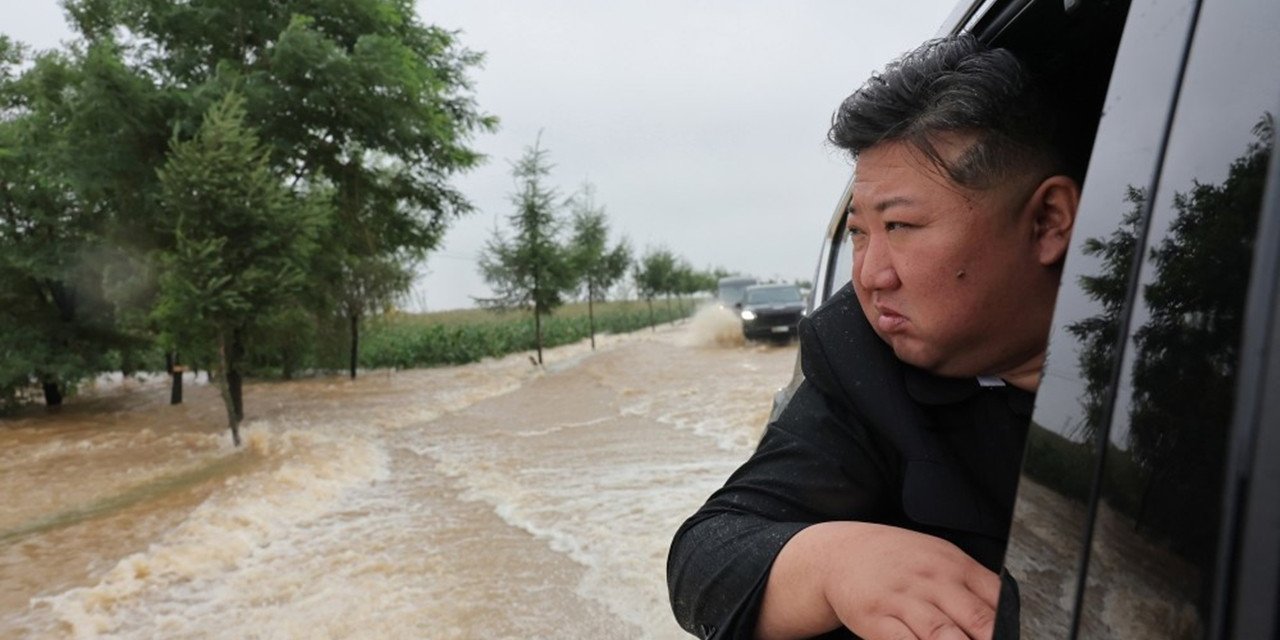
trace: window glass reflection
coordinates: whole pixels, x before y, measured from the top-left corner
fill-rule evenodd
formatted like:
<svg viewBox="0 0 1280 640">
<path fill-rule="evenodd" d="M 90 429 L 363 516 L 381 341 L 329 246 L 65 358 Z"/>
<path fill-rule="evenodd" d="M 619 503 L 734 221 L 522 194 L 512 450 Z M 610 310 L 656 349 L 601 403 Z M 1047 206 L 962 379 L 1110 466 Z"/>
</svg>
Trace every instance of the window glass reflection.
<svg viewBox="0 0 1280 640">
<path fill-rule="evenodd" d="M 1274 134 L 1273 110 L 1280 52 L 1280 6 L 1267 2 L 1226 2 L 1207 0 L 1201 13 L 1152 215 L 1128 346 L 1125 353 L 1121 391 L 1113 410 L 1082 618 L 1082 636 L 1093 638 L 1203 638 L 1219 522 L 1219 506 L 1253 240 Z M 1131 230 L 1122 222 L 1115 232 L 1088 240 L 1098 252 L 1134 253 Z M 1118 276 L 1107 266 L 1091 277 L 1103 283 Z M 1135 203 L 1146 196 L 1134 190 Z"/>
<path fill-rule="evenodd" d="M 1108 427 L 1101 395 L 1112 373 L 1119 317 L 1125 307 L 1127 269 L 1134 256 L 1121 245 L 1100 245 L 1090 239 L 1107 239 L 1119 229 L 1136 228 L 1143 210 L 1140 192 L 1131 187 L 1149 182 L 1162 141 L 1193 4 L 1189 1 L 1134 0 L 1112 74 L 1070 250 L 1064 270 L 1050 341 L 1049 354 L 1032 421 L 1005 564 L 1020 586 L 1023 638 L 1063 638 L 1069 635 L 1085 536 L 1088 500 L 1095 467 L 1096 438 Z"/>
<path fill-rule="evenodd" d="M 853 259 L 853 249 L 846 229 L 842 221 L 836 240 L 838 254 L 830 275 L 832 284 L 831 291 L 836 291 L 850 282 L 852 277 Z"/>
</svg>

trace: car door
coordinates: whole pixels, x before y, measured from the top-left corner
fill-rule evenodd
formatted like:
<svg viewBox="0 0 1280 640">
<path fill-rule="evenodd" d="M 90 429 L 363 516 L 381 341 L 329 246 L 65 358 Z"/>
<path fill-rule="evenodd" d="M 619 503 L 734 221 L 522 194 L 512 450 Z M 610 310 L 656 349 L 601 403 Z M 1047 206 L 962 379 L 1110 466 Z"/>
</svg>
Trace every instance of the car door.
<svg viewBox="0 0 1280 640">
<path fill-rule="evenodd" d="M 1005 564 L 1021 585 L 1022 636 L 1029 638 L 1196 638 L 1233 636 L 1247 625 L 1274 638 L 1276 547 L 1274 511 L 1249 511 L 1275 497 L 1275 483 L 1252 484 L 1256 444 L 1275 442 L 1258 418 L 1261 399 L 1276 396 L 1276 382 L 1265 383 L 1262 352 L 1275 290 L 1274 240 L 1255 253 L 1262 203 L 1275 200 L 1274 115 L 1280 103 L 1280 5 L 1262 0 L 1185 2 L 1134 0 L 1120 48 L 1094 150 L 1053 324 L 1048 360 L 1031 426 Z M 1247 530 L 1266 558 L 1248 558 L 1236 543 Z M 1234 615 L 1242 594 L 1254 600 L 1249 620 Z M 1252 323 L 1246 323 L 1250 290 L 1255 301 Z M 1249 576 L 1247 595 L 1234 586 Z M 1256 375 L 1240 376 L 1242 362 Z"/>
</svg>

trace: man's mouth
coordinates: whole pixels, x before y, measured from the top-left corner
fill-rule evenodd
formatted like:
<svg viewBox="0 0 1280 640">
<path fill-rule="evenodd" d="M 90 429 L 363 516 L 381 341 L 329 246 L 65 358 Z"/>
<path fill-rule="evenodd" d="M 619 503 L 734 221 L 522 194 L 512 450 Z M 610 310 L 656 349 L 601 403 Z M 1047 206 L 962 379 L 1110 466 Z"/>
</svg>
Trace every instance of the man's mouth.
<svg viewBox="0 0 1280 640">
<path fill-rule="evenodd" d="M 878 314 L 876 320 L 876 326 L 881 332 L 892 333 L 905 329 L 907 322 L 907 318 L 900 314 L 890 307 L 876 304 L 876 309 Z"/>
</svg>

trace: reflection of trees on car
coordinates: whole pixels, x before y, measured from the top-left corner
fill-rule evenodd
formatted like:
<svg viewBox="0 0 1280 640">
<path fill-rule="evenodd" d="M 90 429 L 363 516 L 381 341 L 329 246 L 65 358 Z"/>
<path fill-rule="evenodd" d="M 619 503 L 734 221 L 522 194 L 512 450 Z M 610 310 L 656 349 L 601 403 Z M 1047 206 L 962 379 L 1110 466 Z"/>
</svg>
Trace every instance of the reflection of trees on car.
<svg viewBox="0 0 1280 640">
<path fill-rule="evenodd" d="M 1032 422 L 1029 429 L 1023 469 L 1026 474 L 1062 495 L 1087 503 L 1093 476 L 1093 445 L 1105 422 L 1105 395 L 1109 387 L 1115 350 L 1142 213 L 1146 198 L 1143 190 L 1130 186 L 1123 200 L 1132 206 L 1122 217 L 1119 225 L 1108 238 L 1089 238 L 1084 241 L 1081 253 L 1101 259 L 1102 267 L 1096 275 L 1084 275 L 1079 278 L 1080 288 L 1091 298 L 1100 303 L 1101 311 L 1097 314 L 1066 326 L 1066 330 L 1080 343 L 1079 364 L 1086 390 L 1081 398 L 1083 421 L 1078 425 L 1079 433 L 1062 434 Z"/>
<path fill-rule="evenodd" d="M 1124 199 L 1133 206 L 1122 218 L 1119 226 L 1108 239 L 1091 238 L 1085 239 L 1082 254 L 1102 258 L 1102 269 L 1095 275 L 1080 276 L 1079 283 L 1082 290 L 1102 306 L 1101 313 L 1068 325 L 1066 329 L 1081 342 L 1079 362 L 1083 379 L 1086 383 L 1085 395 L 1082 399 L 1084 421 L 1081 426 L 1085 442 L 1093 441 L 1106 419 L 1103 414 L 1105 394 L 1109 386 L 1120 315 L 1123 310 L 1141 215 L 1146 198 L 1143 190 L 1129 186 Z"/>
<path fill-rule="evenodd" d="M 1154 275 L 1141 292 L 1150 316 L 1134 334 L 1131 402 L 1127 410 L 1129 431 L 1109 448 L 1105 493 L 1114 507 L 1132 517 L 1134 529 L 1146 530 L 1172 543 L 1174 549 L 1207 569 L 1211 564 L 1218 519 L 1202 515 L 1218 513 L 1226 432 L 1232 412 L 1238 354 L 1258 204 L 1262 197 L 1273 139 L 1273 117 L 1268 113 L 1254 129 L 1256 138 L 1230 166 L 1227 177 L 1219 184 L 1194 182 L 1190 190 L 1173 196 L 1175 214 L 1168 233 L 1148 255 Z M 1127 199 L 1134 207 L 1108 239 L 1088 239 L 1085 252 L 1104 259 L 1101 273 L 1081 278 L 1081 286 L 1104 307 L 1101 313 L 1068 327 L 1084 346 L 1079 363 L 1087 385 L 1083 402 L 1089 439 L 1097 436 L 1106 417 L 1102 414 L 1129 269 L 1145 194 L 1131 187 Z M 1203 514 L 1196 518 L 1185 518 L 1186 513 Z"/>
<path fill-rule="evenodd" d="M 1212 506 L 1219 499 L 1225 434 L 1232 411 L 1244 305 L 1257 220 L 1256 211 L 1262 197 L 1273 134 L 1270 115 L 1254 129 L 1259 138 L 1233 163 L 1223 184 L 1196 184 L 1189 193 L 1174 196 L 1176 215 L 1171 234 L 1151 252 L 1157 278 L 1142 292 L 1153 317 L 1135 334 L 1137 354 L 1133 375 L 1130 442 L 1136 463 L 1151 474 L 1135 518 L 1171 536 L 1181 551 L 1208 551 L 1218 524 L 1216 518 L 1187 521 L 1179 516 L 1191 508 L 1193 513 L 1218 513 Z"/>
</svg>

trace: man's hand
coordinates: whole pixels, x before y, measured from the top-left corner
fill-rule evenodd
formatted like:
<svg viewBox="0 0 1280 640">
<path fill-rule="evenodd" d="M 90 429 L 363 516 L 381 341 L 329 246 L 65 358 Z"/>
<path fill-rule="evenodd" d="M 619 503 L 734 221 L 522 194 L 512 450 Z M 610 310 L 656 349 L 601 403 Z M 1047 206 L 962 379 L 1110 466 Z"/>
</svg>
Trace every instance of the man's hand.
<svg viewBox="0 0 1280 640">
<path fill-rule="evenodd" d="M 1000 586 L 1000 578 L 946 540 L 904 529 L 862 522 L 831 522 L 814 525 L 800 532 L 782 549 L 771 570 L 756 631 L 758 639 L 804 638 L 844 626 L 867 640 L 986 640 L 991 638 Z"/>
</svg>

